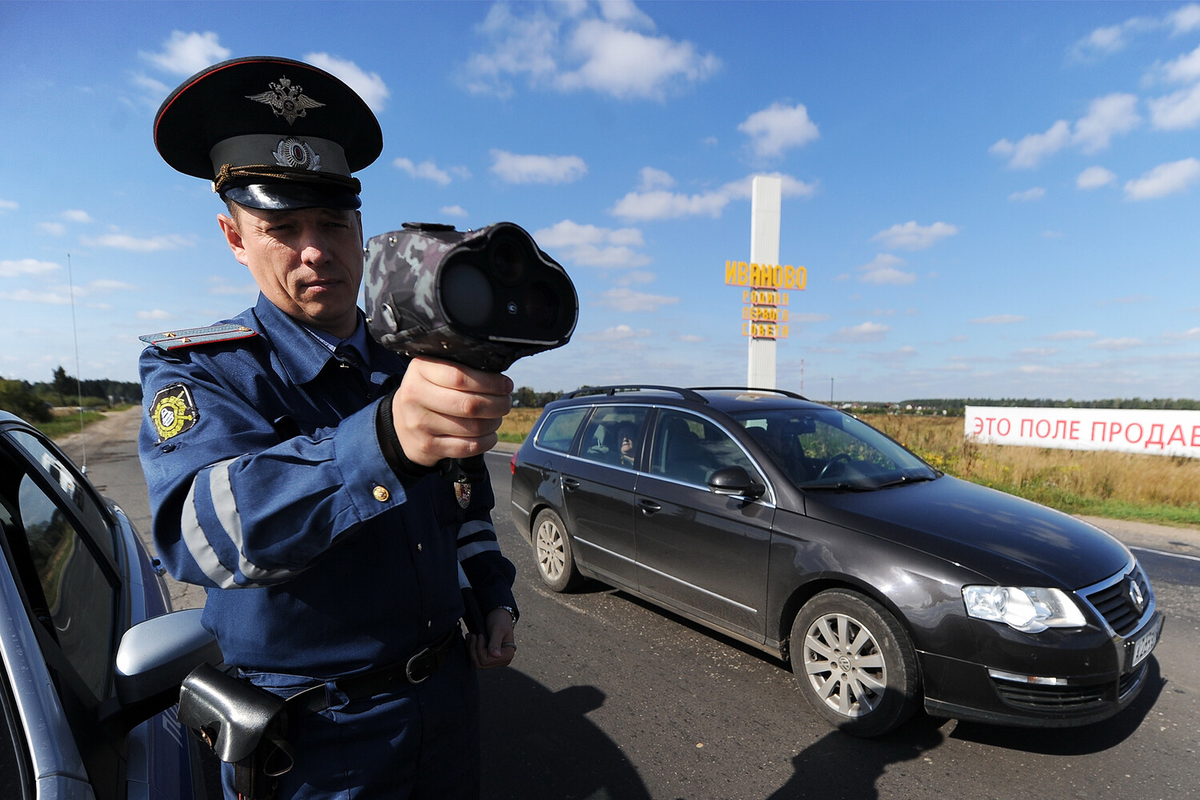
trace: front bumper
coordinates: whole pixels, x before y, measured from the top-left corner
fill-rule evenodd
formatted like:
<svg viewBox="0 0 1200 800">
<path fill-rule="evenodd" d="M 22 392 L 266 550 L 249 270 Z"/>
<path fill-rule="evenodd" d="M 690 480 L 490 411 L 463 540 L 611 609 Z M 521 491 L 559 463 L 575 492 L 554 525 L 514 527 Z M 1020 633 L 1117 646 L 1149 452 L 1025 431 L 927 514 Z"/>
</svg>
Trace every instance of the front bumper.
<svg viewBox="0 0 1200 800">
<path fill-rule="evenodd" d="M 1131 704 L 1144 688 L 1149 670 L 1150 652 L 1160 639 L 1164 618 L 1155 610 L 1129 636 L 1108 638 L 1099 652 L 1074 647 L 1039 665 L 1038 647 L 1028 647 L 1025 652 L 1031 655 L 1023 669 L 1014 669 L 1011 648 L 1002 668 L 926 653 L 920 653 L 925 689 L 925 708 L 930 715 L 1008 725 L 1042 727 L 1063 727 L 1084 725 L 1107 719 Z M 1092 671 L 1103 664 L 1103 671 Z M 1139 653 L 1139 642 L 1145 651 Z"/>
</svg>

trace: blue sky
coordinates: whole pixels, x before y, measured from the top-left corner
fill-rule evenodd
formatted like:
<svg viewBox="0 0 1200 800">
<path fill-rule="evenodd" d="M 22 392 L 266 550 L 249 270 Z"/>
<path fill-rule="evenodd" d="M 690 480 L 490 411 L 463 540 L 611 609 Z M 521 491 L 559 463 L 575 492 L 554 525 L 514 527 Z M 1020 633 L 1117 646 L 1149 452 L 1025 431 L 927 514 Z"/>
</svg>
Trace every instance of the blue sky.
<svg viewBox="0 0 1200 800">
<path fill-rule="evenodd" d="M 1200 4 L 1150 3 L 299 3 L 9 3 L 0 8 L 0 376 L 44 382 L 60 364 L 82 377 L 137 380 L 138 334 L 210 324 L 255 302 L 251 277 L 227 252 L 215 220 L 222 207 L 205 182 L 173 172 L 152 147 L 151 124 L 159 104 L 186 76 L 223 59 L 268 53 L 318 63 L 356 87 L 379 116 L 386 140 L 382 157 L 362 173 L 367 237 L 415 220 L 450 222 L 464 229 L 507 219 L 523 226 L 569 271 L 580 294 L 580 323 L 568 347 L 520 361 L 509 372 L 516 384 L 544 391 L 607 383 L 745 384 L 747 357 L 740 290 L 723 284 L 726 260 L 750 260 L 750 179 L 758 173 L 783 176 L 780 261 L 807 268 L 807 289 L 791 294 L 789 335 L 777 348 L 777 385 L 819 399 L 1200 397 Z"/>
</svg>

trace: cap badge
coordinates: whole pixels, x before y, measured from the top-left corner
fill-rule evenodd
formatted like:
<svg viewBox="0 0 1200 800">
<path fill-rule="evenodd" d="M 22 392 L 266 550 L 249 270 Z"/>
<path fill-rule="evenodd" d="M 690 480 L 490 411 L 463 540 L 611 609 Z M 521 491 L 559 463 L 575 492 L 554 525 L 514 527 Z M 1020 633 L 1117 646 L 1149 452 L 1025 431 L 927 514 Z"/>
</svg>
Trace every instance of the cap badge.
<svg viewBox="0 0 1200 800">
<path fill-rule="evenodd" d="M 273 153 L 278 166 L 302 168 L 311 171 L 321 171 L 321 158 L 307 142 L 293 137 L 289 137 L 279 141 Z"/>
<path fill-rule="evenodd" d="M 270 82 L 271 91 L 245 96 L 249 99 L 271 106 L 274 115 L 284 117 L 290 125 L 299 117 L 305 117 L 308 109 L 321 107 L 326 104 L 314 100 L 304 95 L 302 87 L 293 85 L 289 78 L 281 77 L 278 83 Z"/>
</svg>

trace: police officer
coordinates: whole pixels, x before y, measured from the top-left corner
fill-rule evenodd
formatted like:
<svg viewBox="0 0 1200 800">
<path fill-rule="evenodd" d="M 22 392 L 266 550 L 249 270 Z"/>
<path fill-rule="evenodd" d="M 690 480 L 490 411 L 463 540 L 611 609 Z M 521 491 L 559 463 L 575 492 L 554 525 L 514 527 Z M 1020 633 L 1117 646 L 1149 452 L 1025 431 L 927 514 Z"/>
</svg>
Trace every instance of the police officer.
<svg viewBox="0 0 1200 800">
<path fill-rule="evenodd" d="M 256 305 L 217 326 L 150 335 L 139 363 L 146 411 L 138 445 L 154 511 L 153 538 L 172 576 L 208 588 L 203 622 L 242 676 L 285 697 L 305 692 L 305 709 L 288 727 L 296 765 L 279 779 L 279 798 L 468 797 L 479 794 L 477 669 L 508 665 L 515 653 L 514 567 L 499 552 L 490 514 L 494 496 L 485 476 L 470 483 L 449 481 L 435 468 L 440 461 L 477 455 L 492 447 L 513 386 L 507 377 L 433 360 L 406 360 L 371 340 L 356 304 L 363 267 L 359 181 L 351 175 L 373 162 L 382 150 L 382 133 L 371 110 L 346 84 L 311 65 L 270 56 L 221 62 L 189 79 L 164 102 L 155 120 L 155 145 L 168 164 L 186 174 L 208 179 L 228 207 L 217 219 L 234 257 L 248 268 L 261 291 Z M 457 622 L 464 614 L 464 578 L 480 607 L 485 631 L 464 641 Z M 224 765 L 226 797 L 236 797 L 235 772 Z"/>
</svg>

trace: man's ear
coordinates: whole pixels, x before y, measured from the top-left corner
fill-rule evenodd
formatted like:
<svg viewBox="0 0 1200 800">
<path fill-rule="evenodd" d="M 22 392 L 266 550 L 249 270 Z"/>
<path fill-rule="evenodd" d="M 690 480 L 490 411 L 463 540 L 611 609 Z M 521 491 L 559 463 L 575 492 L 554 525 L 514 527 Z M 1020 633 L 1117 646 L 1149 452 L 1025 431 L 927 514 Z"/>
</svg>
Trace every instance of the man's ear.
<svg viewBox="0 0 1200 800">
<path fill-rule="evenodd" d="M 244 242 L 236 221 L 224 214 L 218 214 L 218 220 L 219 224 L 228 244 L 236 259 L 244 265 L 248 265 Z"/>
</svg>

